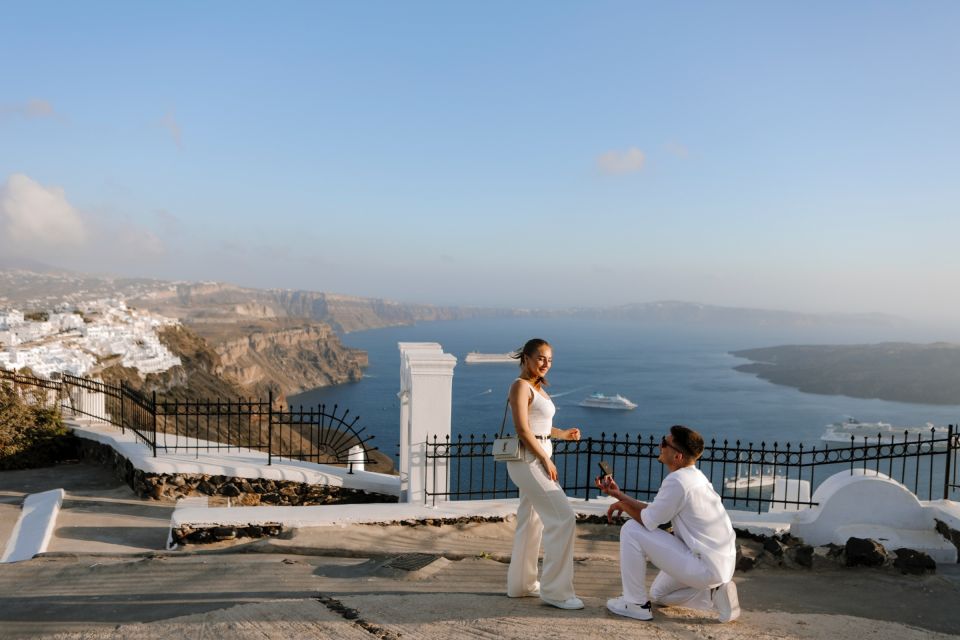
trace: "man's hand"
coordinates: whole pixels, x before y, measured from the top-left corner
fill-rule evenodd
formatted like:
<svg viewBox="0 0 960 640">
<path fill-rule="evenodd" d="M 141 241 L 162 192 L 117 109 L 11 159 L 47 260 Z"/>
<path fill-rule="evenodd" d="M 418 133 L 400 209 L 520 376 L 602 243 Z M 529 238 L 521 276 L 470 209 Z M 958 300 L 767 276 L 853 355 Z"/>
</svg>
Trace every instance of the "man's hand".
<svg viewBox="0 0 960 640">
<path fill-rule="evenodd" d="M 619 487 L 613 477 L 608 475 L 603 476 L 599 476 L 595 479 L 595 483 L 598 489 L 605 494 L 620 500 L 622 499 L 622 495 L 620 491 Z"/>
<path fill-rule="evenodd" d="M 607 518 L 609 523 L 614 523 L 614 518 L 618 518 L 624 514 L 635 520 L 639 520 L 641 511 L 647 507 L 647 503 L 631 498 L 622 492 L 612 476 L 600 476 L 595 479 L 596 486 L 604 493 L 618 500 L 607 509 Z"/>
<path fill-rule="evenodd" d="M 607 516 L 608 523 L 612 524 L 615 519 L 619 519 L 625 510 L 625 506 L 623 501 L 618 501 L 609 507 L 606 514 Z"/>
</svg>

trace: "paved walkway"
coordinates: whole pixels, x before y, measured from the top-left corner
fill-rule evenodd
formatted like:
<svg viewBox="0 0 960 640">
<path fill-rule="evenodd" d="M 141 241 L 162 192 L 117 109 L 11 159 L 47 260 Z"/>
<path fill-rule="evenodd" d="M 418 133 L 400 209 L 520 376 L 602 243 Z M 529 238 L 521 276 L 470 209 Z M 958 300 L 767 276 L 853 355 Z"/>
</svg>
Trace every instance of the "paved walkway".
<svg viewBox="0 0 960 640">
<path fill-rule="evenodd" d="M 416 572 L 393 567 L 385 557 L 362 558 L 230 553 L 226 554 L 152 558 L 48 557 L 0 567 L 0 628 L 4 637 L 31 637 L 60 633 L 70 638 L 343 637 L 371 637 L 362 628 L 336 611 L 336 603 L 356 611 L 359 618 L 396 636 L 436 638 L 467 636 L 518 638 L 635 637 L 666 638 L 712 637 L 717 639 L 739 637 L 773 638 L 858 637 L 869 626 L 873 638 L 919 639 L 958 630 L 957 586 L 939 576 L 911 579 L 876 571 L 792 572 L 768 569 L 737 577 L 744 609 L 743 618 L 732 625 L 718 625 L 712 615 L 681 609 L 660 609 L 653 624 L 617 618 L 604 611 L 603 602 L 618 593 L 616 562 L 597 559 L 577 562 L 576 587 L 588 608 L 575 612 L 562 612 L 543 605 L 536 599 L 508 599 L 502 595 L 507 566 L 491 559 L 437 560 Z"/>
<path fill-rule="evenodd" d="M 68 493 L 49 554 L 26 562 L 0 565 L 0 638 L 57 637 L 65 639 L 214 638 L 439 638 L 462 637 L 537 638 L 626 637 L 651 638 L 861 638 L 868 628 L 872 640 L 917 640 L 960 631 L 960 572 L 955 564 L 930 577 L 907 577 L 880 570 L 817 570 L 762 569 L 736 576 L 745 613 L 735 624 L 719 625 L 711 614 L 676 608 L 659 609 L 652 624 L 614 617 L 604 610 L 605 599 L 619 594 L 616 530 L 604 525 L 578 525 L 576 587 L 588 608 L 575 612 L 563 612 L 541 604 L 538 599 L 510 599 L 503 596 L 513 523 L 475 523 L 439 526 L 361 525 L 313 527 L 287 532 L 282 538 L 163 552 L 172 505 L 137 500 L 125 486 L 102 469 L 80 464 L 35 471 L 0 473 L 0 521 L 6 525 L 23 494 L 62 486 Z M 399 558 L 408 552 L 429 555 Z"/>
<path fill-rule="evenodd" d="M 48 548 L 48 552 L 115 553 L 126 553 L 164 548 L 169 532 L 170 519 L 174 510 L 174 504 L 138 499 L 128 487 L 103 467 L 81 463 L 22 471 L 7 471 L 0 473 L 0 545 L 6 545 L 7 539 L 19 514 L 21 504 L 26 495 L 58 488 L 66 488 L 66 495 L 57 520 L 57 527 Z"/>
</svg>

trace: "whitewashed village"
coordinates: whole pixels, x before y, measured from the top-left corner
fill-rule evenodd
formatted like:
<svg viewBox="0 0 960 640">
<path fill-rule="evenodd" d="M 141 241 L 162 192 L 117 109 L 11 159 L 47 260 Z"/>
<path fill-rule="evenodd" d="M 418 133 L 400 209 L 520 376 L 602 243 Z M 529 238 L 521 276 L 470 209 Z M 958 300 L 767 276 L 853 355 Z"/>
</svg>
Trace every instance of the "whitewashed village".
<svg viewBox="0 0 960 640">
<path fill-rule="evenodd" d="M 111 356 L 119 356 L 119 365 L 136 369 L 142 375 L 162 372 L 180 364 L 180 358 L 171 353 L 160 341 L 157 331 L 161 327 L 175 325 L 178 321 L 145 311 L 128 308 L 124 300 L 102 299 L 79 304 L 74 308 L 59 308 L 27 318 L 17 309 L 0 310 L 0 368 L 14 371 L 26 369 L 44 377 L 62 373 L 85 377 L 95 370 L 98 362 Z"/>
</svg>

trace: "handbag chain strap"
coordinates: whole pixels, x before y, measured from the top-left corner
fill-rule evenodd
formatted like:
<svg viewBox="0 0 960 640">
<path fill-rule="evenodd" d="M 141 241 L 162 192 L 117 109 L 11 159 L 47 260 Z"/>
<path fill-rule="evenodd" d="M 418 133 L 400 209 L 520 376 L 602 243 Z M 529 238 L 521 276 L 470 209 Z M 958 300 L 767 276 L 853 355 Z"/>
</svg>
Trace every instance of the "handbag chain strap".
<svg viewBox="0 0 960 640">
<path fill-rule="evenodd" d="M 506 401 L 505 407 L 504 414 L 499 435 L 498 434 L 498 438 L 503 437 L 505 426 L 505 421 L 507 416 L 507 412 L 509 407 L 509 400 Z"/>
</svg>

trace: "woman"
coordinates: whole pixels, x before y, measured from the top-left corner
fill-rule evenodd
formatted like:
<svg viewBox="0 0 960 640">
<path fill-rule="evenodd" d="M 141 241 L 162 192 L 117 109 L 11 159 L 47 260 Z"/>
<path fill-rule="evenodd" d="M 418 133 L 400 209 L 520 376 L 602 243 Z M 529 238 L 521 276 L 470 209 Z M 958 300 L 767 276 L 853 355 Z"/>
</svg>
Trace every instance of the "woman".
<svg viewBox="0 0 960 640">
<path fill-rule="evenodd" d="M 545 377 L 552 365 L 552 349 L 545 340 L 531 338 L 518 353 L 520 375 L 510 388 L 509 397 L 515 428 L 523 450 L 524 460 L 507 463 L 508 474 L 519 489 L 520 502 L 518 507 L 516 530 L 508 576 L 507 594 L 511 597 L 538 596 L 545 602 L 561 609 L 582 609 L 584 604 L 575 594 L 573 586 L 573 559 L 575 528 L 575 514 L 557 480 L 557 470 L 551 459 L 552 448 L 551 439 L 580 440 L 579 428 L 554 429 L 551 422 L 556 408 L 543 388 L 547 385 Z M 537 568 L 541 537 L 544 545 L 542 580 L 537 582 Z"/>
</svg>

